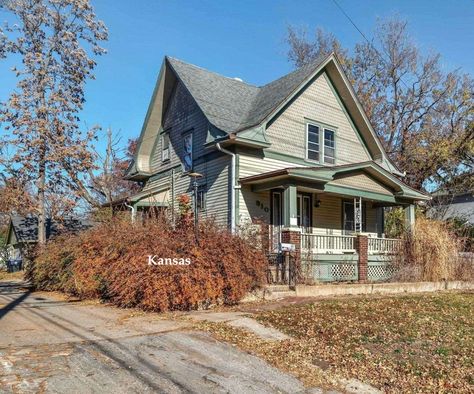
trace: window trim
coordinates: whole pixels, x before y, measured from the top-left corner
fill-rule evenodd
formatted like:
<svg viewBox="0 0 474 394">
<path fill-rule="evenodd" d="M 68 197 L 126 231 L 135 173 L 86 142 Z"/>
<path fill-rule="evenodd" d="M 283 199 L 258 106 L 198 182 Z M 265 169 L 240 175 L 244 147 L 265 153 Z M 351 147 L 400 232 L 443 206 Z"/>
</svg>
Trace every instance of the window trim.
<svg viewBox="0 0 474 394">
<path fill-rule="evenodd" d="M 324 127 L 323 130 L 323 137 L 322 135 L 323 145 L 322 143 L 323 149 L 322 160 L 322 164 L 329 165 L 335 165 L 336 163 L 336 131 L 333 129 L 328 127 Z M 326 153 L 325 138 L 325 132 L 328 131 L 333 132 L 334 146 L 332 149 L 334 150 L 334 156 L 331 158 L 335 161 L 332 163 L 326 163 L 325 160 Z"/>
<path fill-rule="evenodd" d="M 194 166 L 194 142 L 193 131 L 192 129 L 190 130 L 185 131 L 187 132 L 182 133 L 182 139 L 183 143 L 182 148 L 183 149 L 182 160 L 183 173 L 188 173 L 193 170 Z M 188 137 L 192 138 L 191 139 L 191 167 L 192 168 L 186 169 L 185 160 L 185 154 L 184 147 L 185 139 Z"/>
<path fill-rule="evenodd" d="M 170 129 L 164 131 L 160 133 L 161 139 L 161 161 L 163 162 L 167 162 L 171 161 L 171 150 L 170 148 L 171 146 Z M 166 135 L 168 138 L 168 149 L 167 147 L 168 153 L 168 158 L 165 159 L 163 156 L 164 150 L 164 139 Z"/>
<path fill-rule="evenodd" d="M 354 204 L 354 200 L 353 199 L 349 199 L 343 198 L 345 199 L 341 199 L 341 230 L 343 233 L 343 235 L 351 235 L 355 233 L 355 229 L 353 230 L 345 230 L 344 226 L 345 222 L 344 220 L 345 214 L 345 204 Z M 366 200 L 362 200 L 362 233 L 367 232 L 367 202 Z"/>
<path fill-rule="evenodd" d="M 317 163 L 324 166 L 333 166 L 337 164 L 337 142 L 338 136 L 337 127 L 332 126 L 322 122 L 314 121 L 306 119 L 305 126 L 305 160 L 312 163 Z M 319 131 L 319 137 L 318 141 L 319 147 L 319 160 L 310 159 L 308 154 L 309 140 L 309 125 L 313 126 L 318 127 Z M 324 159 L 325 155 L 325 150 L 324 139 L 326 130 L 333 132 L 334 136 L 334 163 L 325 163 Z"/>
<path fill-rule="evenodd" d="M 197 207 L 198 212 L 202 212 L 202 213 L 206 212 L 207 208 L 207 185 L 205 184 L 200 184 L 202 185 L 198 185 L 198 191 L 197 196 L 199 203 Z"/>
</svg>

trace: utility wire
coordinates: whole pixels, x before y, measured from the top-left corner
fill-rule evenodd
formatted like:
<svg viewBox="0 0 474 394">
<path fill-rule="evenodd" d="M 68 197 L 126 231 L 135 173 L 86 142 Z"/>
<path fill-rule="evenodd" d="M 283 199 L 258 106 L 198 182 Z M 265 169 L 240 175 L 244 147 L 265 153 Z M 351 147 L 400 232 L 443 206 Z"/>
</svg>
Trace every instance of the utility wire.
<svg viewBox="0 0 474 394">
<path fill-rule="evenodd" d="M 380 59 L 387 65 L 391 64 L 387 61 L 385 59 L 366 36 L 353 20 L 344 10 L 337 0 L 332 0 L 332 1 L 341 12 L 349 21 L 360 34 L 366 41 L 369 45 L 375 52 Z M 410 88 L 400 76 L 400 81 L 404 84 L 407 89 L 411 89 Z"/>
</svg>

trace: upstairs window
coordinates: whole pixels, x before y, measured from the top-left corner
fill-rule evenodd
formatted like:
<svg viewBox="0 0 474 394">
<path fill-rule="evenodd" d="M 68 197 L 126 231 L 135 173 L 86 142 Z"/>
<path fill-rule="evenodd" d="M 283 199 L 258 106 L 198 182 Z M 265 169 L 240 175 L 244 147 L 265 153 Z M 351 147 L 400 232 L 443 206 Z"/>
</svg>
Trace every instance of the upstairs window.
<svg viewBox="0 0 474 394">
<path fill-rule="evenodd" d="M 323 164 L 335 164 L 336 160 L 335 143 L 335 131 L 316 124 L 307 123 L 307 134 L 306 157 L 307 160 L 314 161 Z"/>
<path fill-rule="evenodd" d="M 169 132 L 167 132 L 162 135 L 162 161 L 166 161 L 170 160 L 170 139 Z"/>
<path fill-rule="evenodd" d="M 324 163 L 329 164 L 334 164 L 335 162 L 335 134 L 333 130 L 325 129 L 324 132 Z"/>
<path fill-rule="evenodd" d="M 319 154 L 320 150 L 319 137 L 319 127 L 315 125 L 309 124 L 307 126 L 307 159 L 317 161 L 321 159 Z"/>
<path fill-rule="evenodd" d="M 187 133 L 189 134 L 184 135 L 183 142 L 183 164 L 184 172 L 187 172 L 192 171 L 193 167 L 193 142 L 192 133 Z"/>
</svg>

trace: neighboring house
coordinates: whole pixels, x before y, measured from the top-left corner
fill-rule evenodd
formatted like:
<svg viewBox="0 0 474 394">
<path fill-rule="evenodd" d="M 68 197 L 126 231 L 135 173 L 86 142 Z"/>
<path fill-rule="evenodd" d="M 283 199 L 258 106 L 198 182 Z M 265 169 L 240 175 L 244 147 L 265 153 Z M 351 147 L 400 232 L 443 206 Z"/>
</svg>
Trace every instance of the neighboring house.
<svg viewBox="0 0 474 394">
<path fill-rule="evenodd" d="M 228 78 L 170 57 L 165 57 L 141 133 L 134 162 L 129 169 L 125 178 L 145 183 L 143 190 L 127 200 L 136 208 L 152 206 L 175 208 L 177 196 L 182 193 L 192 194 L 193 173 L 200 173 L 198 199 L 201 215 L 215 217 L 217 221 L 233 229 L 248 224 L 265 223 L 269 225 L 272 243 L 275 249 L 281 239 L 281 228 L 301 230 L 306 240 L 303 244 L 327 253 L 342 253 L 345 249 L 352 250 L 353 241 L 345 238 L 356 232 L 365 232 L 374 237 L 383 237 L 383 207 L 398 205 L 406 209 L 407 225 L 413 225 L 415 201 L 431 198 L 408 186 L 399 178 L 403 176 L 387 156 L 336 57 L 332 54 L 261 87 L 250 85 L 237 78 Z"/>
<path fill-rule="evenodd" d="M 11 216 L 8 229 L 6 243 L 8 250 L 8 258 L 10 262 L 20 262 L 23 260 L 26 247 L 35 245 L 38 241 L 38 221 L 36 217 Z M 60 221 L 55 221 L 48 218 L 46 222 L 46 238 L 49 239 L 57 235 L 67 233 L 76 233 L 91 227 L 94 224 L 88 220 L 73 218 L 66 218 Z"/>
<path fill-rule="evenodd" d="M 429 215 L 444 220 L 454 218 L 458 218 L 474 225 L 474 192 L 469 192 L 452 194 L 440 192 L 433 195 L 432 207 L 429 211 Z"/>
</svg>

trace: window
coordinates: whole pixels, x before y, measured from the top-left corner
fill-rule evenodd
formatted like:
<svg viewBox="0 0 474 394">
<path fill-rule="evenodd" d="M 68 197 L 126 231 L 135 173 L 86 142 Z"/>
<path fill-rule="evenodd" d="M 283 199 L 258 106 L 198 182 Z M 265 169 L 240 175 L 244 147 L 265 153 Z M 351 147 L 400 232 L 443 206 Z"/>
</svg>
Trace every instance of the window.
<svg viewBox="0 0 474 394">
<path fill-rule="evenodd" d="M 307 145 L 306 158 L 309 160 L 318 162 L 321 164 L 335 164 L 336 160 L 335 143 L 335 131 L 331 129 L 322 127 L 316 124 L 307 123 Z"/>
<path fill-rule="evenodd" d="M 198 190 L 197 199 L 197 207 L 198 211 L 203 212 L 206 210 L 206 189 L 205 185 L 201 185 L 203 186 L 199 186 Z"/>
<path fill-rule="evenodd" d="M 350 234 L 354 232 L 355 226 L 355 220 L 354 201 L 343 201 L 343 229 L 345 234 Z M 364 201 L 362 205 L 362 231 L 365 232 L 366 230 L 366 202 Z"/>
<path fill-rule="evenodd" d="M 328 129 L 324 129 L 324 163 L 329 164 L 334 164 L 335 162 L 335 135 L 334 131 Z"/>
<path fill-rule="evenodd" d="M 189 133 L 183 137 L 183 162 L 184 172 L 188 172 L 192 170 L 193 168 L 193 146 L 192 135 L 193 134 Z"/>
<path fill-rule="evenodd" d="M 170 160 L 170 139 L 169 132 L 167 132 L 162 134 L 162 161 L 165 161 Z"/>
<path fill-rule="evenodd" d="M 320 161 L 319 154 L 319 146 L 320 148 L 319 139 L 319 127 L 308 123 L 307 128 L 307 159 L 316 161 Z"/>
</svg>

